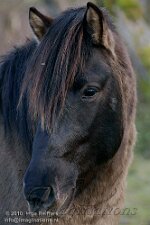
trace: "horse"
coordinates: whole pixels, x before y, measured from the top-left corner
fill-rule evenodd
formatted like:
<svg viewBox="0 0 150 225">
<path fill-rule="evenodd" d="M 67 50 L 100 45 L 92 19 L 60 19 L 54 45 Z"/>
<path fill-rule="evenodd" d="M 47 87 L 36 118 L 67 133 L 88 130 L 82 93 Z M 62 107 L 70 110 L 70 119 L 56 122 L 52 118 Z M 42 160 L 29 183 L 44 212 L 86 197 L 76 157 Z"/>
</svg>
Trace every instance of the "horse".
<svg viewBox="0 0 150 225">
<path fill-rule="evenodd" d="M 55 224 L 54 217 L 58 219 L 57 223 L 63 225 L 117 225 L 124 205 L 124 200 L 126 181 L 129 166 L 132 160 L 134 143 L 136 138 L 135 118 L 136 110 L 136 79 L 127 50 L 117 31 L 107 10 L 92 3 L 88 2 L 86 6 L 68 9 L 55 18 L 47 17 L 32 6 L 29 11 L 29 22 L 34 34 L 35 38 L 29 40 L 22 46 L 16 47 L 4 56 L 1 56 L 0 67 L 0 169 L 1 185 L 0 189 L 1 197 L 1 225 L 8 221 L 13 225 L 16 215 L 18 224 L 27 224 L 26 220 L 28 215 L 33 219 L 33 214 L 37 216 L 41 212 L 54 212 L 54 216 L 51 216 L 51 224 Z M 39 224 L 48 224 L 38 218 Z"/>
</svg>

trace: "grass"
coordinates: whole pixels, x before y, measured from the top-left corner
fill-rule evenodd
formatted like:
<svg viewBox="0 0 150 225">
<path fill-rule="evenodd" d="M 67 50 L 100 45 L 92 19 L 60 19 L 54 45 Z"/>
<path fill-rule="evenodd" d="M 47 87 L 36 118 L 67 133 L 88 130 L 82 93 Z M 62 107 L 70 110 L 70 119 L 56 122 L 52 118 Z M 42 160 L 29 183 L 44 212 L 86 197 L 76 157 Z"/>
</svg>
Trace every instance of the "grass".
<svg viewBox="0 0 150 225">
<path fill-rule="evenodd" d="M 143 102 L 139 103 L 137 113 L 137 119 L 136 123 L 137 127 L 137 141 L 136 150 L 136 154 L 140 154 L 142 158 L 149 159 L 150 161 L 150 99 L 149 101 L 148 98 Z"/>
<path fill-rule="evenodd" d="M 127 182 L 128 186 L 127 184 L 126 202 L 125 207 L 133 209 L 133 208 L 137 208 L 137 212 L 136 215 L 130 216 L 122 216 L 120 225 L 150 225 L 150 101 L 146 102 L 144 102 L 140 103 L 138 107 L 137 118 L 137 128 L 138 132 L 137 145 L 135 149 L 135 155 L 133 163 L 129 171 L 128 179 Z"/>
<path fill-rule="evenodd" d="M 122 216 L 120 225 L 126 225 L 124 224 L 131 225 L 150 225 L 150 181 L 149 177 L 150 169 L 150 162 L 142 157 L 136 155 L 136 156 L 133 163 L 129 173 L 128 180 L 128 184 L 126 198 L 126 202 L 125 207 L 133 209 L 134 208 L 138 209 L 137 210 L 136 215 L 128 216 L 126 215 Z"/>
</svg>

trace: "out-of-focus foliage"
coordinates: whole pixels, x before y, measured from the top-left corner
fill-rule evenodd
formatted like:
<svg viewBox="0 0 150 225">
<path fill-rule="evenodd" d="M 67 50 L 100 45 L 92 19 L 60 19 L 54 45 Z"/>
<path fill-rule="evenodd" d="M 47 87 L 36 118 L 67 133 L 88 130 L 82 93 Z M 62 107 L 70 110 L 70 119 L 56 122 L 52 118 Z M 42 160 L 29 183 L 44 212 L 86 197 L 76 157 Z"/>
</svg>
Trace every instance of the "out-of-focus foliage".
<svg viewBox="0 0 150 225">
<path fill-rule="evenodd" d="M 138 0 L 108 0 L 103 2 L 106 7 L 107 8 L 113 12 L 115 7 L 117 7 L 124 11 L 124 12 L 128 18 L 133 19 L 131 20 L 135 20 L 141 18 L 143 14 L 143 11 L 140 4 Z"/>
<path fill-rule="evenodd" d="M 141 61 L 146 69 L 147 71 L 147 79 L 138 79 L 139 83 L 139 89 L 141 90 L 142 96 L 143 97 L 145 98 L 143 99 L 149 100 L 150 98 L 150 45 L 148 46 L 137 49 L 139 57 L 140 57 Z"/>
<path fill-rule="evenodd" d="M 139 51 L 139 55 L 142 61 L 144 66 L 150 71 L 150 46 L 146 46 L 148 47 L 144 47 L 140 49 L 139 49 L 138 53 Z"/>
</svg>

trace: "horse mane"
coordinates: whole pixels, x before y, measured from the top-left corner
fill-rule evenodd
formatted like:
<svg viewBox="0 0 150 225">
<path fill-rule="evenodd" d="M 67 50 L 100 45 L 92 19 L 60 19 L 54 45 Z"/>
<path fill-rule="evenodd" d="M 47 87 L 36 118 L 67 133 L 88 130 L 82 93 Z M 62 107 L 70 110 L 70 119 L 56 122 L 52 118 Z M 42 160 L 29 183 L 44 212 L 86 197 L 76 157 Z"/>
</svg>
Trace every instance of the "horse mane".
<svg viewBox="0 0 150 225">
<path fill-rule="evenodd" d="M 91 52 L 90 45 L 84 37 L 84 29 L 83 20 L 86 8 L 79 8 L 77 9 L 73 9 L 66 11 L 56 18 L 43 39 L 39 45 L 32 59 L 23 82 L 21 97 L 27 92 L 28 99 L 29 103 L 29 108 L 30 114 L 34 116 L 34 118 L 40 117 L 42 125 L 48 129 L 48 131 L 52 129 L 54 122 L 56 118 L 62 111 L 63 107 L 65 103 L 67 92 L 73 83 L 74 79 L 77 74 L 81 74 L 84 68 L 85 62 L 88 58 Z"/>
<path fill-rule="evenodd" d="M 16 47 L 9 53 L 7 55 L 1 56 L 0 61 L 0 110 L 2 114 L 5 128 L 5 132 L 7 135 L 10 131 L 14 132 L 14 127 L 16 128 L 21 139 L 26 146 L 29 145 L 31 138 L 31 127 L 30 129 L 31 122 L 29 122 L 28 111 L 28 105 L 26 96 L 24 94 L 23 103 L 20 110 L 17 109 L 18 102 L 20 94 L 20 90 L 25 73 L 27 67 L 36 46 L 37 45 L 35 41 L 28 41 L 24 46 L 20 47 Z"/>
</svg>

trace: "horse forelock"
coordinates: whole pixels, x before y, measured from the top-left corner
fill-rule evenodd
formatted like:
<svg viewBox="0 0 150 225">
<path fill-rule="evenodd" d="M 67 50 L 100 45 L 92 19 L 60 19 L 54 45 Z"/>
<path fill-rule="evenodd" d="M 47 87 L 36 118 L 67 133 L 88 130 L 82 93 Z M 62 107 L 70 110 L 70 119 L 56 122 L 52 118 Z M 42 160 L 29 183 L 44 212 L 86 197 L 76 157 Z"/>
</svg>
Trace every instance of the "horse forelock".
<svg viewBox="0 0 150 225">
<path fill-rule="evenodd" d="M 85 41 L 83 29 L 84 29 L 83 23 L 83 19 L 85 12 L 85 8 L 78 9 L 73 9 L 64 13 L 56 19 L 43 39 L 39 45 L 32 59 L 28 69 L 23 83 L 21 96 L 26 90 L 28 95 L 29 105 L 29 110 L 32 116 L 33 114 L 35 118 L 40 117 L 42 123 L 46 128 L 51 129 L 54 122 L 56 118 L 62 111 L 63 107 L 65 103 L 67 93 L 72 84 L 74 80 L 76 75 L 82 72 L 84 68 L 85 62 L 89 56 L 90 52 L 90 47 Z"/>
<path fill-rule="evenodd" d="M 21 97 L 22 99 L 23 94 L 27 92 L 28 99 L 29 103 L 29 112 L 33 118 L 40 118 L 43 126 L 50 130 L 53 128 L 53 124 L 55 123 L 56 117 L 60 115 L 63 110 L 65 104 L 67 93 L 69 89 L 73 84 L 75 77 L 79 74 L 83 74 L 85 65 L 89 58 L 92 53 L 92 46 L 90 38 L 85 29 L 84 16 L 85 18 L 86 7 L 83 7 L 75 9 L 71 9 L 64 12 L 57 18 L 53 22 L 48 31 L 37 48 L 28 67 L 22 86 Z M 111 20 L 105 11 L 102 9 L 106 18 L 111 29 L 114 30 L 113 23 L 112 25 Z"/>
</svg>

